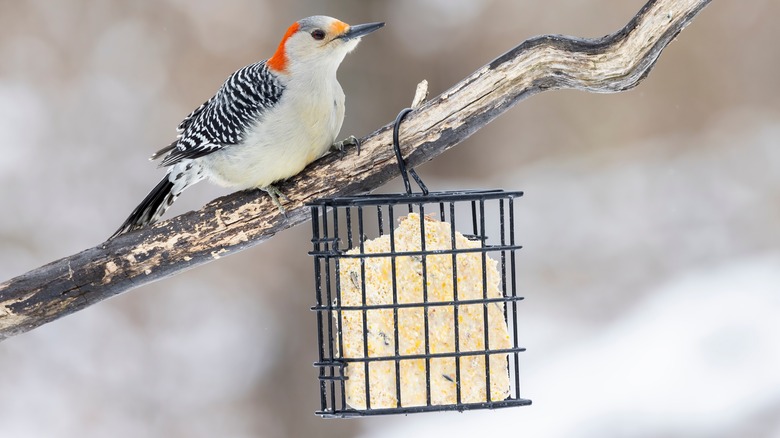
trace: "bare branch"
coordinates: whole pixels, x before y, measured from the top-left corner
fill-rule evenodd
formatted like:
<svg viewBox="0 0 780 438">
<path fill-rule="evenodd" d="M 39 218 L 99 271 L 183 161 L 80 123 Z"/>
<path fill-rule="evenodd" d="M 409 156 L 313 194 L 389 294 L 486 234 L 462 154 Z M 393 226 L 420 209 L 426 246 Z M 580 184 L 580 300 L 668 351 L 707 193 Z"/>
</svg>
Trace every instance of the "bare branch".
<svg viewBox="0 0 780 438">
<path fill-rule="evenodd" d="M 391 146 L 391 130 L 388 124 L 362 140 L 362 153 L 331 154 L 319 160 L 281 186 L 291 200 L 286 218 L 258 191 L 241 192 L 217 199 L 202 208 L 56 261 L 0 284 L 0 339 L 21 333 L 120 293 L 261 243 L 278 232 L 308 220 L 306 202 L 317 198 L 364 193 L 379 187 L 398 174 Z M 427 102 L 407 116 L 401 128 L 402 148 L 408 164 L 415 166 L 431 159 L 460 142 L 521 100 L 545 90 L 567 88 L 596 92 L 617 92 L 634 87 L 647 75 L 662 51 L 710 0 L 650 0 L 622 30 L 600 39 L 590 40 L 561 36 L 542 36 L 528 40 L 484 66 L 442 94 Z"/>
</svg>

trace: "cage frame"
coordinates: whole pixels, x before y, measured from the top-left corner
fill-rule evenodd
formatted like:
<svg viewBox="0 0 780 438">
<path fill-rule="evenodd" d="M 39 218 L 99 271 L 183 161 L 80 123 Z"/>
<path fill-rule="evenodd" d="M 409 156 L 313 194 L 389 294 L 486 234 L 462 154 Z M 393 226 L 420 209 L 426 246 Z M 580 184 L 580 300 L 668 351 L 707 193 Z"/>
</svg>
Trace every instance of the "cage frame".
<svg viewBox="0 0 780 438">
<path fill-rule="evenodd" d="M 440 411 L 460 411 L 530 405 L 532 401 L 520 397 L 519 354 L 526 349 L 519 345 L 517 306 L 523 298 L 517 294 L 516 252 L 523 247 L 516 243 L 515 228 L 515 199 L 524 195 L 521 191 L 487 190 L 469 190 L 430 192 L 413 169 L 407 170 L 401 154 L 398 138 L 399 123 L 411 109 L 404 109 L 397 117 L 393 132 L 393 144 L 406 191 L 402 194 L 370 194 L 319 199 L 306 204 L 310 209 L 312 221 L 312 251 L 308 252 L 314 258 L 315 296 L 316 304 L 310 308 L 317 314 L 318 361 L 313 364 L 319 369 L 320 407 L 316 414 L 325 418 L 349 418 L 393 414 L 406 414 Z M 389 257 L 391 269 L 392 303 L 368 304 L 366 290 L 366 259 Z M 368 349 L 368 311 L 392 310 L 393 355 L 370 355 Z M 371 408 L 371 362 L 394 361 L 395 407 Z M 400 303 L 397 279 L 397 258 L 417 256 L 421 261 L 422 298 L 420 302 Z M 424 322 L 424 353 L 400 354 L 399 314 L 402 309 L 421 309 Z M 425 360 L 425 404 L 402 406 L 401 360 Z M 429 256 L 439 256 L 451 254 L 451 300 L 429 301 L 427 281 L 427 260 Z M 484 402 L 463 402 L 461 386 L 461 361 L 468 356 L 484 357 L 485 383 Z M 444 306 L 452 307 L 453 352 L 430 352 L 429 309 Z M 461 299 L 458 294 L 458 270 L 459 254 L 478 253 L 481 261 L 481 298 Z M 459 307 L 477 305 L 483 308 L 481 321 L 484 349 L 460 351 Z M 396 251 L 394 223 L 397 211 L 419 212 L 420 228 L 420 251 Z M 431 392 L 431 360 L 446 359 L 454 360 L 455 376 L 441 376 L 455 385 L 455 403 L 433 403 Z M 439 205 L 435 213 L 442 222 L 449 216 L 450 249 L 426 250 L 425 213 L 428 205 Z M 361 302 L 357 305 L 343 305 L 340 278 L 340 260 L 353 257 L 360 261 L 360 277 L 353 273 L 355 286 L 360 285 Z M 345 357 L 342 312 L 359 312 L 362 325 L 362 357 Z M 503 318 L 511 343 L 508 348 L 490 349 L 489 325 L 488 304 L 501 303 Z M 347 367 L 351 364 L 361 364 L 364 375 L 365 408 L 351 407 L 347 401 Z M 491 396 L 490 363 L 495 355 L 506 356 L 508 396 L 497 401 Z M 378 237 L 389 233 L 389 252 L 366 253 L 365 216 L 375 209 Z M 488 297 L 487 262 L 489 253 L 499 253 L 500 297 Z M 498 202 L 500 239 L 497 244 L 488 244 L 489 237 L 486 232 L 486 203 Z M 463 234 L 456 230 L 456 210 L 462 213 L 464 203 L 470 207 L 472 234 Z M 460 248 L 456 243 L 456 234 L 480 244 L 475 248 Z M 422 193 L 413 193 L 408 176 L 410 172 Z M 347 236 L 339 232 L 342 210 Z M 357 238 L 353 232 L 353 210 L 357 217 Z M 346 254 L 352 248 L 359 248 L 358 254 Z M 383 221 L 385 214 L 389 224 L 386 232 Z M 385 337 L 385 346 L 391 345 Z"/>
<path fill-rule="evenodd" d="M 519 397 L 519 353 L 526 350 L 518 345 L 517 304 L 524 298 L 517 294 L 516 252 L 522 248 L 515 240 L 514 200 L 524 194 L 518 191 L 489 190 L 485 191 L 454 191 L 407 195 L 379 194 L 322 199 L 308 204 L 312 214 L 312 250 L 309 254 L 314 257 L 316 304 L 311 309 L 317 313 L 319 358 L 313 365 L 319 369 L 320 393 L 320 408 L 315 414 L 328 418 L 339 418 L 394 414 L 405 414 L 436 411 L 459 411 L 529 405 L 532 401 Z M 424 258 L 430 255 L 452 254 L 453 258 L 459 253 L 476 252 L 482 254 L 483 268 L 488 253 L 500 253 L 502 297 L 459 301 L 456 287 L 452 301 L 427 302 L 425 296 L 422 303 L 398 303 L 394 272 L 393 278 L 394 303 L 389 304 L 365 305 L 365 277 L 361 278 L 363 304 L 356 306 L 341 306 L 338 266 L 340 258 L 390 257 L 391 261 L 404 256 L 418 255 Z M 478 251 L 465 248 L 412 252 L 368 253 L 362 249 L 366 236 L 347 236 L 347 242 L 342 242 L 338 232 L 339 212 L 346 208 L 368 209 L 376 207 L 379 223 L 384 219 L 382 209 L 386 207 L 387 218 L 393 220 L 396 206 L 405 207 L 409 212 L 418 211 L 422 220 L 427 205 L 439 204 L 439 219 L 444 217 L 442 208 L 448 205 L 450 214 L 454 211 L 456 202 L 471 203 L 473 234 L 463 236 L 483 242 Z M 456 351 L 452 353 L 405 355 L 399 354 L 397 310 L 404 308 L 423 308 L 427 323 L 429 307 L 454 306 L 456 318 L 458 306 L 494 303 L 504 303 L 504 320 L 511 335 L 512 345 L 510 349 L 494 350 L 488 346 L 482 351 L 459 352 L 457 347 L 459 330 L 457 319 L 454 323 Z M 462 403 L 433 405 L 430 399 L 430 359 L 483 355 L 487 358 L 497 354 L 508 354 L 510 378 L 514 390 L 508 399 L 471 403 Z M 361 358 L 338 358 L 337 351 L 343 353 L 341 330 L 337 327 L 341 320 L 341 311 L 361 311 L 363 326 L 363 345 L 367 350 L 367 310 L 393 309 L 395 318 L 394 331 L 395 356 L 369 356 L 366 350 Z M 394 361 L 396 365 L 396 393 L 399 404 L 393 408 L 370 408 L 370 371 L 365 373 L 367 407 L 363 409 L 350 408 L 346 401 L 346 368 L 350 363 L 365 364 L 377 361 Z M 426 359 L 426 406 L 401 406 L 399 367 L 400 360 Z M 485 245 L 485 201 L 499 201 L 499 224 L 501 245 Z M 490 360 L 486 360 L 486 386 L 489 398 Z M 356 246 L 361 247 L 361 254 L 345 255 L 346 250 Z M 392 248 L 394 230 L 391 223 L 388 231 Z M 487 336 L 488 318 L 483 318 L 483 333 Z M 450 215 L 452 235 L 456 232 L 456 224 Z M 329 263 L 334 263 L 335 275 L 331 275 Z M 426 348 L 430 345 L 426 326 Z M 457 370 L 461 360 L 455 359 Z M 358 231 L 362 230 L 365 225 L 359 224 Z M 483 291 L 487 287 L 483 277 Z M 460 400 L 460 387 L 456 390 Z M 453 268 L 453 278 L 458 273 Z"/>
</svg>

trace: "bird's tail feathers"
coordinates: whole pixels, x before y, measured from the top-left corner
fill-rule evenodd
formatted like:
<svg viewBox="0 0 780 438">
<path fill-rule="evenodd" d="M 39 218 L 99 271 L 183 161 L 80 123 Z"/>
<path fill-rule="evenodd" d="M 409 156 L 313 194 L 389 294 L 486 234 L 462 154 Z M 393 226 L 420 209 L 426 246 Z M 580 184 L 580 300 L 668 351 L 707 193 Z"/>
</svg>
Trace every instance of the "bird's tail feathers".
<svg viewBox="0 0 780 438">
<path fill-rule="evenodd" d="M 109 238 L 109 240 L 127 232 L 142 228 L 147 225 L 156 222 L 173 203 L 182 191 L 180 190 L 174 190 L 175 186 L 166 175 L 147 195 L 143 200 L 133 211 L 118 230 Z"/>
</svg>

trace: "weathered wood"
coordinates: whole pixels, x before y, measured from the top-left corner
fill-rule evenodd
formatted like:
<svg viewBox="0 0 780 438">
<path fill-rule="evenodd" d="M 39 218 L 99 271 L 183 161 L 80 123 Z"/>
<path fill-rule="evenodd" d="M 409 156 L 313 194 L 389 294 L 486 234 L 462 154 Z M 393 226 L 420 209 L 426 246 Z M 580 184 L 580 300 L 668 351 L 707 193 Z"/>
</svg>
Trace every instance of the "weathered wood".
<svg viewBox="0 0 780 438">
<path fill-rule="evenodd" d="M 281 186 L 292 202 L 287 205 L 288 217 L 282 217 L 266 196 L 257 191 L 241 192 L 217 199 L 202 208 L 56 261 L 0 284 L 0 340 L 29 330 L 127 290 L 164 278 L 260 243 L 282 230 L 308 220 L 308 212 L 303 203 L 316 198 L 363 193 L 377 188 L 398 174 L 391 146 L 391 132 L 388 124 L 362 140 L 362 152 L 358 157 L 353 150 L 324 157 Z M 592 40 L 553 35 L 533 38 L 497 58 L 407 116 L 401 128 L 402 148 L 408 164 L 416 166 L 435 157 L 463 140 L 521 100 L 545 90 L 567 88 L 596 92 L 617 92 L 634 87 L 647 75 L 662 51 L 710 0 L 650 0 L 624 28 L 609 36 Z"/>
</svg>

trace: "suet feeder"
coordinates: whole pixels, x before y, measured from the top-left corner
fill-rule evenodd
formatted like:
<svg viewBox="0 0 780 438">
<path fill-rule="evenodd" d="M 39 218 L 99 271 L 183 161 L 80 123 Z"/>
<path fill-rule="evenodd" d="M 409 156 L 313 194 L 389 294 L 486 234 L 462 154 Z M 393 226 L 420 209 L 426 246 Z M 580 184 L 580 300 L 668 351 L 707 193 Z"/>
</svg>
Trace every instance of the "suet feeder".
<svg viewBox="0 0 780 438">
<path fill-rule="evenodd" d="M 482 409 L 527 405 L 532 401 L 520 398 L 519 353 L 525 350 L 518 344 L 518 304 L 516 259 L 515 202 L 523 193 L 500 190 L 429 192 L 413 169 L 407 172 L 398 143 L 398 126 L 409 110 L 403 110 L 395 121 L 393 143 L 407 193 L 399 194 L 378 194 L 322 199 L 310 203 L 316 296 L 319 359 L 314 365 L 319 369 L 320 409 L 315 413 L 324 417 L 348 417 L 419 412 Z M 408 174 L 412 175 L 422 192 L 412 192 Z"/>
</svg>

